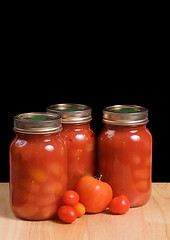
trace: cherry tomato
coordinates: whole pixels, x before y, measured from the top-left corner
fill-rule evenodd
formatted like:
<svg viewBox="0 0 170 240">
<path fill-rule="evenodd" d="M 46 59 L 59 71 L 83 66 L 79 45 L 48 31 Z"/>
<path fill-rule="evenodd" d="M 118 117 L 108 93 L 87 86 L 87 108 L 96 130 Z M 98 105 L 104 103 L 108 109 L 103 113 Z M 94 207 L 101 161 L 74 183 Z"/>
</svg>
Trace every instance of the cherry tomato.
<svg viewBox="0 0 170 240">
<path fill-rule="evenodd" d="M 58 211 L 58 215 L 59 219 L 63 221 L 65 223 L 71 223 L 75 221 L 77 217 L 77 213 L 75 209 L 73 207 L 66 205 L 64 205 L 60 207 Z"/>
<path fill-rule="evenodd" d="M 79 195 L 77 194 L 78 193 L 72 190 L 69 190 L 65 192 L 63 196 L 63 200 L 66 205 L 73 206 L 77 203 L 78 203 L 79 199 Z"/>
<path fill-rule="evenodd" d="M 118 197 L 113 198 L 109 204 L 109 208 L 112 213 L 117 214 L 124 214 L 128 211 L 130 207 L 130 203 L 128 199 L 125 195 L 121 195 Z"/>
<path fill-rule="evenodd" d="M 76 187 L 76 191 L 79 195 L 80 199 L 79 201 L 85 206 L 86 212 L 91 213 L 98 213 L 104 211 L 112 199 L 113 195 L 113 193 L 112 189 L 109 184 L 106 183 L 94 178 L 90 176 L 83 176 L 85 177 L 81 177 L 78 182 Z"/>
<path fill-rule="evenodd" d="M 77 213 L 77 217 L 80 217 L 84 215 L 86 211 L 85 208 L 85 207 L 82 203 L 78 202 L 74 207 L 74 209 L 75 209 Z"/>
</svg>

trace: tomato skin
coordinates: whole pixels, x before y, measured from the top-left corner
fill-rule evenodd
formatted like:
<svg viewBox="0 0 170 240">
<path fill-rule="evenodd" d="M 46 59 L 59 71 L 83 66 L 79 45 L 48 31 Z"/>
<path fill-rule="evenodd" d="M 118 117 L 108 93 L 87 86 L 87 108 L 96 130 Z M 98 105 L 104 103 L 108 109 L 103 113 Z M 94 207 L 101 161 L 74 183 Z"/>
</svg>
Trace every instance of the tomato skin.
<svg viewBox="0 0 170 240">
<path fill-rule="evenodd" d="M 77 217 L 77 213 L 75 209 L 73 207 L 66 205 L 64 205 L 60 207 L 58 211 L 58 215 L 59 219 L 63 221 L 65 223 L 71 223 L 75 221 Z"/>
<path fill-rule="evenodd" d="M 75 209 L 77 213 L 77 217 L 80 217 L 84 215 L 86 211 L 85 207 L 82 203 L 78 202 L 78 203 L 74 205 L 74 209 Z"/>
<path fill-rule="evenodd" d="M 85 177 L 81 177 L 78 182 L 76 187 L 76 191 L 79 195 L 80 199 L 79 201 L 84 205 L 87 213 L 98 213 L 104 211 L 112 199 L 113 195 L 113 193 L 112 189 L 109 184 L 106 183 L 96 179 L 90 176 L 83 176 Z"/>
<path fill-rule="evenodd" d="M 124 214 L 128 211 L 130 207 L 130 203 L 128 199 L 125 195 L 121 195 L 118 197 L 113 198 L 109 204 L 109 208 L 112 213 L 117 214 Z"/>
<path fill-rule="evenodd" d="M 79 202 L 79 195 L 77 194 L 78 193 L 72 190 L 69 190 L 65 192 L 63 196 L 63 200 L 66 205 L 73 206 Z"/>
</svg>

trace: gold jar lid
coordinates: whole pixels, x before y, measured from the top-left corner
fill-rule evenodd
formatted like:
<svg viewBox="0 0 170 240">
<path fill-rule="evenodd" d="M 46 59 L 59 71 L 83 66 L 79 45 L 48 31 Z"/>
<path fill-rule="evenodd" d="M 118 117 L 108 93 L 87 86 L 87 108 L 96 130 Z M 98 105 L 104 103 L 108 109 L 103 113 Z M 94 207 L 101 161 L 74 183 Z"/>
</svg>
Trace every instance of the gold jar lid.
<svg viewBox="0 0 170 240">
<path fill-rule="evenodd" d="M 91 114 L 92 110 L 91 107 L 90 107 L 86 105 L 69 103 L 64 103 L 62 104 L 55 104 L 48 107 L 46 108 L 47 112 L 55 113 L 60 115 L 62 119 L 62 123 L 79 123 L 88 122 L 92 120 L 92 118 Z"/>
<path fill-rule="evenodd" d="M 61 131 L 62 127 L 61 121 L 61 117 L 59 115 L 50 113 L 42 112 L 30 112 L 32 113 L 27 113 L 19 114 L 14 117 L 14 131 L 22 133 L 33 134 L 40 134 L 51 133 Z"/>
<path fill-rule="evenodd" d="M 112 105 L 114 106 L 109 106 L 103 109 L 103 122 L 115 125 L 137 125 L 144 124 L 148 122 L 148 110 L 145 108 L 140 106 L 134 105 Z"/>
</svg>

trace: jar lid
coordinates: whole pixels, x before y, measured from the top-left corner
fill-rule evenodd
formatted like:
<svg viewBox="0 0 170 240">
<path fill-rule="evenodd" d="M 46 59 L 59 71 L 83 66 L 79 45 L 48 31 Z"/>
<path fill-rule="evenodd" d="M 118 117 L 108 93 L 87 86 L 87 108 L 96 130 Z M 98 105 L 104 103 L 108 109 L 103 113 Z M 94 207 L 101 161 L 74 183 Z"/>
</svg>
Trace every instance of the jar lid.
<svg viewBox="0 0 170 240">
<path fill-rule="evenodd" d="M 61 121 L 61 117 L 59 115 L 50 113 L 42 112 L 33 112 L 29 113 L 25 113 L 17 115 L 14 118 L 14 131 L 23 133 L 32 134 L 40 134 L 51 133 L 61 131 L 62 127 Z"/>
<path fill-rule="evenodd" d="M 50 106 L 46 109 L 48 113 L 49 112 L 56 113 L 60 115 L 62 118 L 62 123 L 79 123 L 88 122 L 92 120 L 91 114 L 92 110 L 91 107 L 90 107 L 86 105 L 69 103 L 65 103 L 63 104 L 55 104 Z"/>
<path fill-rule="evenodd" d="M 103 122 L 108 123 L 115 125 L 135 125 L 144 124 L 148 122 L 148 110 L 145 108 L 140 106 L 134 105 L 112 105 L 114 106 L 109 106 L 103 109 Z"/>
</svg>

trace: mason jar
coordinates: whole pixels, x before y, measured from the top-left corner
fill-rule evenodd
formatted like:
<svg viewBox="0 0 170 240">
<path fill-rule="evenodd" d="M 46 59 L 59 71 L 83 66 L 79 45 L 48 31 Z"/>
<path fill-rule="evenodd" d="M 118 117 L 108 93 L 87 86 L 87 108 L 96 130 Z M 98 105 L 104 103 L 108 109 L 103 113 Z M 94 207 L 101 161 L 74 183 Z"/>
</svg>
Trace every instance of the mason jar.
<svg viewBox="0 0 170 240">
<path fill-rule="evenodd" d="M 10 148 L 10 202 L 13 213 L 19 218 L 30 220 L 44 220 L 53 218 L 57 216 L 57 212 L 62 203 L 62 194 L 66 191 L 67 179 L 67 168 L 66 147 L 63 139 L 61 135 L 62 124 L 61 123 L 61 118 L 59 115 L 48 113 L 23 113 L 25 114 L 20 114 L 14 117 L 14 130 L 16 135 L 11 143 Z"/>
<path fill-rule="evenodd" d="M 58 104 L 52 105 L 47 108 L 47 112 L 58 113 L 62 118 L 62 123 L 63 127 L 62 134 L 66 142 L 67 148 L 67 156 L 68 178 L 68 184 L 67 189 L 74 189 L 80 177 L 87 175 L 94 176 L 95 174 L 96 164 L 95 160 L 96 154 L 96 138 L 94 133 L 90 126 L 90 123 L 92 119 L 91 113 L 92 111 L 91 107 L 85 105 L 79 104 L 73 104 L 68 103 L 64 104 Z"/>
<path fill-rule="evenodd" d="M 103 180 L 109 183 L 113 189 L 114 197 L 118 196 L 122 194 L 126 195 L 130 201 L 131 207 L 137 207 L 145 204 L 148 200 L 151 193 L 152 171 L 152 137 L 150 132 L 147 128 L 146 125 L 148 121 L 148 110 L 144 107 L 133 105 L 115 105 L 104 108 L 103 113 L 103 117 L 104 127 L 100 133 L 98 139 L 98 175 L 102 175 Z"/>
</svg>

